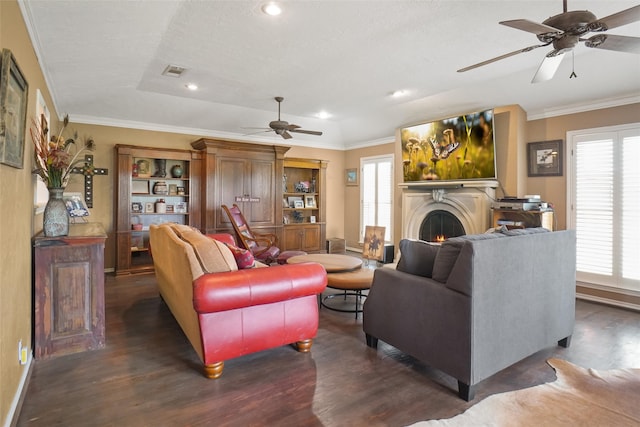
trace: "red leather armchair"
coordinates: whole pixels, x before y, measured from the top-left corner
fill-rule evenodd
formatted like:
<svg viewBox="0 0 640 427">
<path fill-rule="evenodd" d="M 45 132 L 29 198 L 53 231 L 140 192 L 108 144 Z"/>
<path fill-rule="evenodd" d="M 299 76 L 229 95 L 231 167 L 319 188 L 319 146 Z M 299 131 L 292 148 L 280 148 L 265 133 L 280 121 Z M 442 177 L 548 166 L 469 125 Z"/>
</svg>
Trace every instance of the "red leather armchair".
<svg viewBox="0 0 640 427">
<path fill-rule="evenodd" d="M 180 237 L 180 227 L 185 227 L 183 231 L 194 233 L 190 228 L 173 224 L 150 227 L 151 244 L 154 250 L 153 256 L 160 293 L 203 363 L 205 375 L 209 378 L 218 378 L 222 373 L 225 360 L 251 353 L 292 343 L 300 352 L 309 352 L 318 327 L 318 296 L 326 287 L 326 273 L 322 265 L 311 263 L 307 264 L 289 265 L 211 273 L 204 272 L 193 244 Z M 213 238 L 229 243 L 234 241 L 230 234 L 207 236 L 197 236 L 204 245 Z"/>
</svg>

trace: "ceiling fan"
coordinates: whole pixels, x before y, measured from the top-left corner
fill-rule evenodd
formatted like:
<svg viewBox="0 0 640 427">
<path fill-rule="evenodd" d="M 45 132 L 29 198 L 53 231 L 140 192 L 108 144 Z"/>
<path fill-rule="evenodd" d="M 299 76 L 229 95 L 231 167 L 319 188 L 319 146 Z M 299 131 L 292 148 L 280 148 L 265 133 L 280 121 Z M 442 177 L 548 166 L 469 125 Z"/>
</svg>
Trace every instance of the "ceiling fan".
<svg viewBox="0 0 640 427">
<path fill-rule="evenodd" d="M 461 69 L 457 72 L 464 72 L 476 68 L 522 53 L 552 44 L 553 50 L 546 55 L 533 78 L 532 83 L 542 82 L 551 79 L 557 70 L 565 54 L 573 49 L 579 42 L 583 42 L 588 47 L 630 53 L 640 54 L 640 38 L 636 37 L 623 36 L 601 33 L 611 29 L 635 22 L 640 20 L 640 5 L 615 13 L 599 20 L 591 11 L 567 11 L 567 0 L 563 0 L 563 13 L 550 17 L 540 24 L 526 19 L 519 19 L 499 22 L 499 24 L 536 34 L 537 38 L 542 44 L 527 47 Z M 587 38 L 583 38 L 588 32 L 602 32 Z"/>
<path fill-rule="evenodd" d="M 300 126 L 294 124 L 290 124 L 286 121 L 281 120 L 280 115 L 280 109 L 281 103 L 285 98 L 278 96 L 274 98 L 278 103 L 278 120 L 271 121 L 269 124 L 269 130 L 266 130 L 267 133 L 273 131 L 284 139 L 288 139 L 293 138 L 289 132 L 300 133 L 321 136 L 323 132 L 317 131 L 305 130 L 300 128 Z"/>
</svg>

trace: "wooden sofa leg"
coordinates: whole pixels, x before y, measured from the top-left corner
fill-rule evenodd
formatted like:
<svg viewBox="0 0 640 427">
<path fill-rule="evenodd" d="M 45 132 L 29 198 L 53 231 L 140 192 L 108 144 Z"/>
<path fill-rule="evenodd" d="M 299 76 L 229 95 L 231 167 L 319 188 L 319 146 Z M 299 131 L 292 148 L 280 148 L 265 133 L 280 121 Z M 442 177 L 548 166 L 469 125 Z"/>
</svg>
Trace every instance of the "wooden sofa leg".
<svg viewBox="0 0 640 427">
<path fill-rule="evenodd" d="M 459 397 L 468 402 L 469 401 L 473 400 L 475 393 L 475 387 L 464 383 L 462 381 L 458 380 L 458 393 Z"/>
<path fill-rule="evenodd" d="M 558 346 L 565 347 L 563 348 L 568 348 L 570 345 L 572 336 L 570 335 L 558 341 Z"/>
<path fill-rule="evenodd" d="M 224 366 L 224 361 L 220 361 L 212 364 L 204 365 L 204 373 L 207 378 L 212 379 L 216 379 L 218 378 L 222 375 Z"/>
<path fill-rule="evenodd" d="M 306 353 L 310 352 L 312 346 L 313 340 L 311 339 L 307 339 L 309 340 L 304 340 L 296 342 L 296 347 L 298 351 L 302 353 Z"/>
<path fill-rule="evenodd" d="M 372 336 L 368 334 L 365 334 L 366 339 L 366 343 L 368 347 L 375 349 L 377 349 L 378 342 L 378 338 Z"/>
</svg>

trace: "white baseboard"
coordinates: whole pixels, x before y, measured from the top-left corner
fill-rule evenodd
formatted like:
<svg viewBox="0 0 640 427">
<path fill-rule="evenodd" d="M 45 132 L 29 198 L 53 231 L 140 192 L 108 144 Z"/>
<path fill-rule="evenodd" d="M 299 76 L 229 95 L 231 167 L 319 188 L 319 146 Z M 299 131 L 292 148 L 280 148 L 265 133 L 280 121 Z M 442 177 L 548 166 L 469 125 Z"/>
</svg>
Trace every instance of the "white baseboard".
<svg viewBox="0 0 640 427">
<path fill-rule="evenodd" d="M 640 312 L 640 305 L 635 304 L 627 302 L 619 301 L 607 298 L 600 297 L 587 294 L 580 293 L 576 293 L 576 298 L 589 301 L 594 302 L 615 306 Z"/>
<path fill-rule="evenodd" d="M 28 386 L 27 380 L 28 380 L 33 359 L 33 356 L 31 352 L 29 352 L 27 363 L 25 364 L 18 388 L 15 394 L 7 415 L 5 422 L 4 427 L 9 427 L 15 425 L 14 421 L 17 423 L 17 416 L 20 415 L 16 413 L 21 399 L 26 391 L 26 387 Z"/>
</svg>

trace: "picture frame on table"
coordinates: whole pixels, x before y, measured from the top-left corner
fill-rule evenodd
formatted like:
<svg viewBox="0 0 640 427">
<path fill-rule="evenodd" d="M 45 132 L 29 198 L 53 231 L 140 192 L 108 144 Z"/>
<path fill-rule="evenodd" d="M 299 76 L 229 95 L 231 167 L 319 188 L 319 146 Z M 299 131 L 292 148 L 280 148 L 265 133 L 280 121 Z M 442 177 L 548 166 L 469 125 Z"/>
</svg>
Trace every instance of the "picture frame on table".
<svg viewBox="0 0 640 427">
<path fill-rule="evenodd" d="M 305 196 L 305 208 L 309 208 L 314 209 L 317 207 L 315 196 Z"/>
<path fill-rule="evenodd" d="M 532 142 L 527 144 L 527 153 L 528 177 L 556 176 L 563 176 L 563 140 L 551 140 L 549 141 Z"/>
<path fill-rule="evenodd" d="M 131 186 L 132 184 L 132 193 L 135 194 L 150 194 L 150 185 L 149 181 L 143 180 L 133 180 Z"/>
<path fill-rule="evenodd" d="M 25 136 L 26 122 L 26 114 L 28 99 L 28 84 L 17 63 L 10 49 L 3 49 L 0 58 L 0 163 L 19 169 L 24 167 Z"/>
<path fill-rule="evenodd" d="M 77 192 L 71 192 L 69 193 L 63 193 L 63 200 L 65 203 L 69 217 L 74 218 L 79 218 L 91 215 L 84 199 L 81 193 Z"/>
<path fill-rule="evenodd" d="M 347 186 L 356 186 L 359 184 L 358 179 L 358 172 L 357 168 L 348 168 L 350 169 L 346 169 L 345 176 L 345 182 Z"/>
<path fill-rule="evenodd" d="M 294 201 L 294 205 L 293 207 L 297 209 L 303 209 L 305 206 L 303 201 L 301 200 L 296 200 Z"/>
<path fill-rule="evenodd" d="M 304 204 L 302 196 L 288 196 L 287 198 L 288 206 L 289 208 L 304 207 Z M 296 206 L 296 202 L 298 202 L 302 203 L 302 206 Z"/>
</svg>

